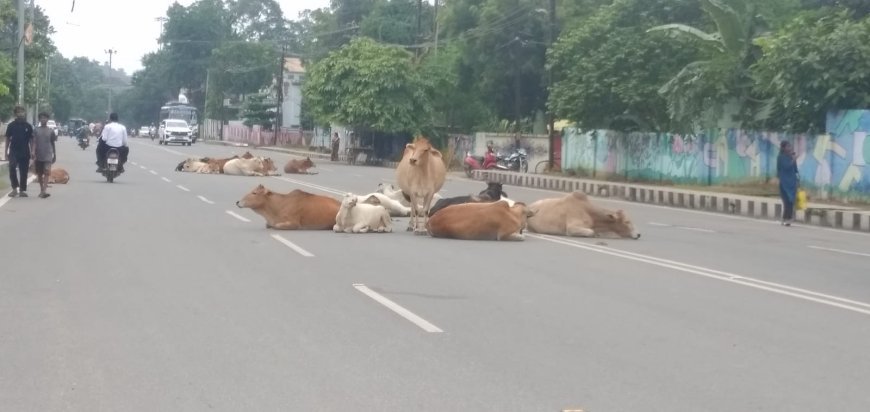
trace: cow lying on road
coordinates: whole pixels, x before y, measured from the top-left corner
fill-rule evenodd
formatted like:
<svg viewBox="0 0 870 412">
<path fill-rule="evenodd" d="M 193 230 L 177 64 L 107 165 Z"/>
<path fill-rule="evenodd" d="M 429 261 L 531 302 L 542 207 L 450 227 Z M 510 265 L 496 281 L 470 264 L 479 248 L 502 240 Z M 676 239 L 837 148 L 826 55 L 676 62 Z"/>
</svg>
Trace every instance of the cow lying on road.
<svg viewBox="0 0 870 412">
<path fill-rule="evenodd" d="M 264 158 L 257 157 L 250 159 L 234 159 L 227 162 L 224 166 L 224 174 L 230 175 L 249 176 L 273 176 L 278 175 L 271 159 L 269 158 Z"/>
<path fill-rule="evenodd" d="M 410 215 L 410 207 L 404 206 L 399 202 L 381 193 L 370 193 L 372 194 L 356 196 L 360 203 L 365 203 L 383 206 L 390 214 L 390 216 L 397 217 L 405 217 Z"/>
<path fill-rule="evenodd" d="M 330 230 L 335 226 L 336 216 L 339 212 L 340 204 L 335 198 L 311 194 L 298 189 L 286 194 L 275 193 L 267 189 L 262 185 L 258 185 L 248 194 L 235 204 L 240 208 L 249 208 L 266 219 L 266 228 L 285 230 Z"/>
<path fill-rule="evenodd" d="M 200 159 L 190 158 L 180 163 L 176 169 L 178 171 L 193 173 L 207 174 L 218 173 L 211 168 L 210 164 Z"/>
<path fill-rule="evenodd" d="M 391 184 L 387 185 L 383 183 L 380 183 L 376 192 L 383 194 L 392 199 L 398 202 L 402 205 L 406 207 L 410 208 L 410 197 L 404 194 L 401 189 Z M 433 197 L 432 204 L 434 205 L 438 201 L 444 198 L 440 194 L 436 193 Z"/>
<path fill-rule="evenodd" d="M 335 217 L 335 224 L 333 228 L 334 232 L 357 233 L 377 232 L 380 233 L 392 231 L 391 220 L 390 216 L 386 209 L 380 205 L 374 204 L 363 203 L 359 201 L 359 197 L 351 193 L 347 193 L 342 200 L 339 211 Z M 376 203 L 378 198 L 373 198 Z"/>
<path fill-rule="evenodd" d="M 481 191 L 477 196 L 472 195 L 464 196 L 460 196 L 449 198 L 445 198 L 438 200 L 430 210 L 429 215 L 431 217 L 437 212 L 449 206 L 468 203 L 474 203 L 491 202 L 501 200 L 507 202 L 509 206 L 513 206 L 515 202 L 512 200 L 508 199 L 506 193 L 503 192 L 501 183 L 489 182 L 485 190 Z"/>
<path fill-rule="evenodd" d="M 438 238 L 450 238 L 468 240 L 513 240 L 518 241 L 524 239 L 522 232 L 526 227 L 528 218 L 534 214 L 522 203 L 516 203 L 511 208 L 505 200 L 488 203 L 469 203 L 449 206 L 431 217 L 428 221 L 427 228 L 430 236 Z"/>
<path fill-rule="evenodd" d="M 47 184 L 67 184 L 70 179 L 68 172 L 64 169 L 60 167 L 52 165 L 49 176 Z M 29 169 L 29 173 L 34 175 L 36 174 L 35 167 L 35 163 L 31 162 Z"/>
<path fill-rule="evenodd" d="M 583 237 L 596 237 L 606 233 L 611 233 L 623 238 L 640 239 L 640 234 L 635 232 L 633 224 L 622 210 L 612 211 L 592 204 L 584 192 L 574 192 L 560 198 L 545 199 L 532 203 L 529 207 L 535 214 L 528 222 L 529 230 L 536 233 L 562 236 Z"/>
<path fill-rule="evenodd" d="M 284 172 L 288 174 L 317 174 L 307 171 L 311 168 L 316 167 L 309 157 L 305 159 L 290 159 L 284 167 Z"/>
</svg>

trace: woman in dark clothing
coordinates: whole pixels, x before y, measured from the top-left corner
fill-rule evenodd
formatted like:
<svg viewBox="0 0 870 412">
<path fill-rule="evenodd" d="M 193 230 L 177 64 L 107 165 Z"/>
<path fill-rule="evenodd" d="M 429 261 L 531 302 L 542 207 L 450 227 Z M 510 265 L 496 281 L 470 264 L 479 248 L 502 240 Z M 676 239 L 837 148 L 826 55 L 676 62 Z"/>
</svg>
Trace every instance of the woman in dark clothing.
<svg viewBox="0 0 870 412">
<path fill-rule="evenodd" d="M 783 141 L 780 146 L 780 152 L 777 159 L 777 174 L 779 181 L 780 194 L 783 202 L 782 224 L 786 226 L 790 226 L 794 219 L 794 212 L 795 204 L 798 188 L 799 177 L 795 155 L 792 146 L 789 142 Z"/>
</svg>

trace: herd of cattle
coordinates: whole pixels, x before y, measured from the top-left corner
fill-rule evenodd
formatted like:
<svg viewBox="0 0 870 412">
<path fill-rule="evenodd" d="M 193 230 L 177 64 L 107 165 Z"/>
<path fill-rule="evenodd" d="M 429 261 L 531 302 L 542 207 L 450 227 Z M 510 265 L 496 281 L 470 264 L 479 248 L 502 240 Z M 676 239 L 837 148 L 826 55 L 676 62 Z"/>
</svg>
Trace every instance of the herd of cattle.
<svg viewBox="0 0 870 412">
<path fill-rule="evenodd" d="M 177 171 L 205 174 L 221 174 L 245 176 L 274 176 L 279 175 L 272 159 L 267 157 L 255 157 L 249 151 L 241 156 L 235 156 L 228 158 L 189 158 L 179 163 L 176 168 Z M 284 167 L 284 172 L 288 174 L 312 174 L 307 170 L 316 166 L 309 158 L 302 160 L 291 159 Z"/>
<path fill-rule="evenodd" d="M 439 238 L 474 240 L 523 240 L 525 230 L 541 234 L 581 237 L 595 237 L 608 234 L 626 238 L 639 239 L 640 235 L 622 210 L 609 210 L 593 204 L 583 192 L 576 192 L 560 197 L 539 200 L 529 205 L 511 200 L 503 191 L 501 183 L 488 183 L 486 188 L 477 195 L 442 198 L 437 195 L 446 180 L 446 169 L 441 154 L 423 137 L 406 146 L 403 157 L 396 170 L 398 186 L 381 184 L 376 192 L 365 195 L 347 194 L 341 199 L 309 193 L 298 189 L 287 193 L 276 193 L 260 184 L 235 204 L 240 208 L 249 208 L 266 220 L 266 228 L 284 230 L 331 230 L 342 233 L 392 232 L 392 217 L 410 216 L 408 231 Z M 254 157 L 247 153 L 243 156 L 226 159 L 189 159 L 179 165 L 177 170 L 204 173 L 267 175 L 274 172 L 265 167 L 272 160 Z M 305 173 L 314 164 L 309 160 L 291 160 L 285 168 L 286 173 Z M 245 167 L 250 164 L 257 164 L 255 169 Z"/>
</svg>

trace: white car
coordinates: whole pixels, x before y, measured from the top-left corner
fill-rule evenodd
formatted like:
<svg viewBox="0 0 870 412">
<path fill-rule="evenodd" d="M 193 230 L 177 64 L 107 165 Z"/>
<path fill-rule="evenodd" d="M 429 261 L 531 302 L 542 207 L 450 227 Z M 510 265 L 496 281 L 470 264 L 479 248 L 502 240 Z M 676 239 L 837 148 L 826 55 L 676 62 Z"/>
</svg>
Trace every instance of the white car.
<svg viewBox="0 0 870 412">
<path fill-rule="evenodd" d="M 138 132 L 138 136 L 143 138 L 146 137 L 150 137 L 150 128 L 146 126 L 143 126 L 142 128 L 141 126 Z"/>
<path fill-rule="evenodd" d="M 178 143 L 189 146 L 192 145 L 193 140 L 192 133 L 188 124 L 183 120 L 177 120 L 169 119 L 161 122 L 158 130 L 159 144 L 166 145 L 173 143 Z"/>
<path fill-rule="evenodd" d="M 56 135 L 58 132 L 58 128 L 56 122 L 53 120 L 48 120 L 47 123 L 47 127 L 53 130 L 55 133 Z"/>
</svg>

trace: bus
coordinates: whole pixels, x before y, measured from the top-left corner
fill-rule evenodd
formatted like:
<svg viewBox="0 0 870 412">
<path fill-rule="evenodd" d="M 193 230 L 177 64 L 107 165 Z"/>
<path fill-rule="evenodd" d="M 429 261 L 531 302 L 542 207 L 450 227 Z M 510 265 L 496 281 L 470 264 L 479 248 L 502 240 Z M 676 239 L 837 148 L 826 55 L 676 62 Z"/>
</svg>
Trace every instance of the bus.
<svg viewBox="0 0 870 412">
<path fill-rule="evenodd" d="M 160 110 L 159 123 L 169 119 L 184 120 L 190 127 L 195 139 L 198 134 L 198 112 L 197 108 L 188 104 L 176 101 L 171 101 L 162 106 Z"/>
</svg>

